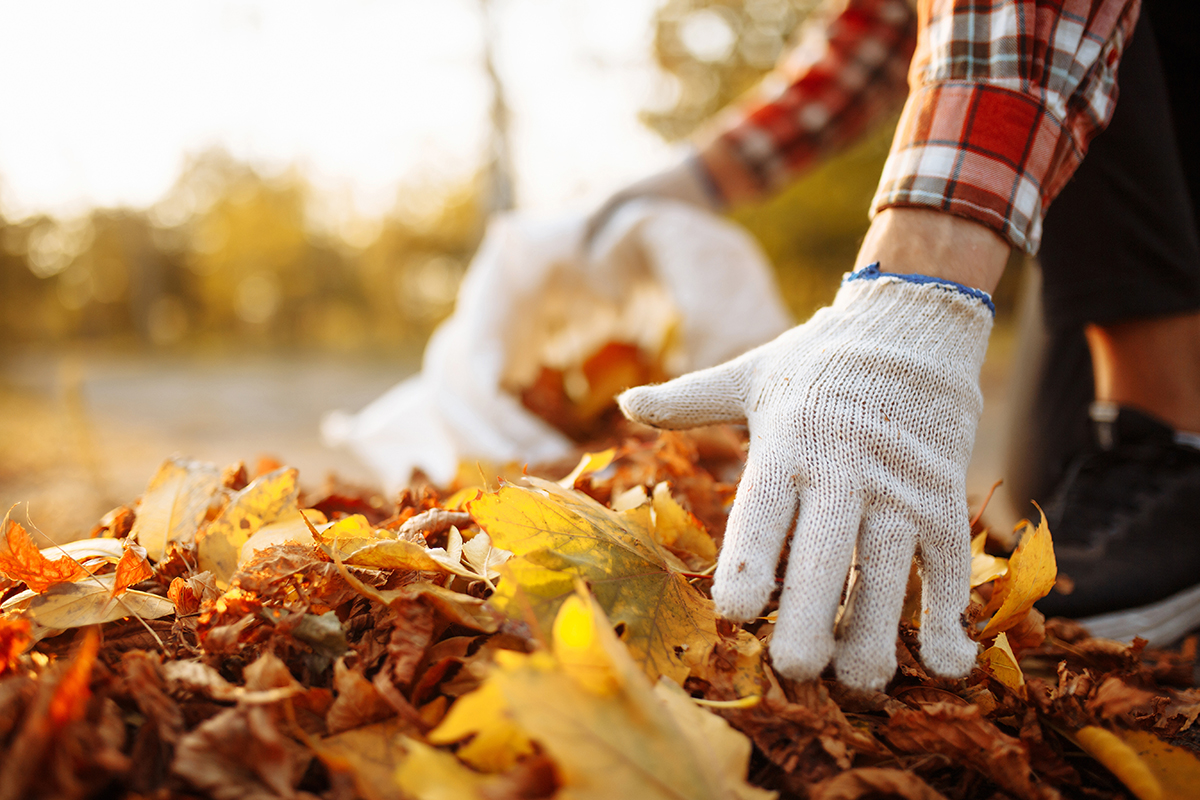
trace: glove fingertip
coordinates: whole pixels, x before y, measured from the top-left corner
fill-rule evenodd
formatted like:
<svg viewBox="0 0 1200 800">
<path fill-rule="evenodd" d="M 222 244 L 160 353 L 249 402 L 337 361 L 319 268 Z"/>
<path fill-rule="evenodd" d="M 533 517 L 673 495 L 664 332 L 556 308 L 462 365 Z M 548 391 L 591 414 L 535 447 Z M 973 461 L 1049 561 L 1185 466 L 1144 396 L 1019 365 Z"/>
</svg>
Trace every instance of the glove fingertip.
<svg viewBox="0 0 1200 800">
<path fill-rule="evenodd" d="M 627 419 L 656 427 L 665 427 L 669 425 L 670 421 L 669 415 L 665 413 L 655 397 L 655 387 L 649 386 L 639 386 L 624 391 L 617 398 L 618 406 Z"/>
<path fill-rule="evenodd" d="M 941 636 L 921 636 L 921 661 L 936 676 L 955 679 L 966 677 L 975 665 L 980 646 L 962 631 L 953 634 Z"/>
</svg>

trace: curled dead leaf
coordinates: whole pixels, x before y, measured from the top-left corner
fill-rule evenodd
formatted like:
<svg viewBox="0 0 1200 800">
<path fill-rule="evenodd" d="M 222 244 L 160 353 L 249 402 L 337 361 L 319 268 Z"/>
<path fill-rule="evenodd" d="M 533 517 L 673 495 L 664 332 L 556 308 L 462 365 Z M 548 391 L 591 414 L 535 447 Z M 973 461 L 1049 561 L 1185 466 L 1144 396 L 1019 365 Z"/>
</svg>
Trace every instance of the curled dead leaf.
<svg viewBox="0 0 1200 800">
<path fill-rule="evenodd" d="M 12 580 L 25 583 L 31 591 L 42 592 L 54 585 L 76 580 L 86 574 L 77 560 L 65 555 L 54 560 L 48 559 L 34 543 L 25 528 L 6 516 L 4 523 L 4 535 L 0 547 L 0 572 Z"/>
<path fill-rule="evenodd" d="M 1051 534 L 1043 514 L 1040 524 L 1035 528 L 1027 521 L 1024 534 L 1009 561 L 1007 573 L 996 580 L 995 592 L 986 610 L 995 612 L 977 638 L 985 640 L 1020 623 L 1033 606 L 1053 588 L 1057 571 Z"/>
</svg>

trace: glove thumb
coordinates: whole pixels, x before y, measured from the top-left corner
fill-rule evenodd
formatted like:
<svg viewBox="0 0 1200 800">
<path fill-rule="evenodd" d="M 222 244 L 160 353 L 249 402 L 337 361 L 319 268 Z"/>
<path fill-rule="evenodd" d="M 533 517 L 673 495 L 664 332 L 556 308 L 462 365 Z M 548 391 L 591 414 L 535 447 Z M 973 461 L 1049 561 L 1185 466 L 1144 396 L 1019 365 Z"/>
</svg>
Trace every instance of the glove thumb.
<svg viewBox="0 0 1200 800">
<path fill-rule="evenodd" d="M 660 428 L 683 429 L 712 424 L 745 422 L 745 387 L 743 362 L 739 359 L 725 364 L 692 373 L 659 385 L 637 387 L 624 391 L 616 400 L 627 419 Z"/>
</svg>

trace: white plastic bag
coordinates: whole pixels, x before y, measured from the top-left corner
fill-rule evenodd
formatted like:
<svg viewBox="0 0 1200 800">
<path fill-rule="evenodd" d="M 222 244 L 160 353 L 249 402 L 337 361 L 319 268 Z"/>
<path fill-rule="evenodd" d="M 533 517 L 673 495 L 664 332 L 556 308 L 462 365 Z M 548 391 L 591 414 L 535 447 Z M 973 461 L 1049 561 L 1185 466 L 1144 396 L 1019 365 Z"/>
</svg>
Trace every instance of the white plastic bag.
<svg viewBox="0 0 1200 800">
<path fill-rule="evenodd" d="M 436 483 L 447 484 L 455 477 L 460 461 L 482 460 L 494 464 L 547 461 L 568 455 L 573 445 L 569 439 L 525 408 L 509 388 L 529 386 L 543 365 L 566 369 L 609 341 L 630 341 L 656 353 L 666 348 L 666 368 L 672 375 L 714 365 L 777 335 L 791 325 L 765 259 L 756 243 L 739 227 L 709 213 L 677 202 L 647 199 L 628 202 L 605 225 L 586 256 L 583 251 L 584 215 L 541 222 L 511 215 L 494 219 L 461 285 L 454 312 L 434 332 L 424 354 L 421 373 L 396 386 L 355 415 L 334 411 L 322 421 L 322 436 L 329 446 L 347 445 L 377 473 L 389 492 L 404 486 L 418 467 Z"/>
</svg>

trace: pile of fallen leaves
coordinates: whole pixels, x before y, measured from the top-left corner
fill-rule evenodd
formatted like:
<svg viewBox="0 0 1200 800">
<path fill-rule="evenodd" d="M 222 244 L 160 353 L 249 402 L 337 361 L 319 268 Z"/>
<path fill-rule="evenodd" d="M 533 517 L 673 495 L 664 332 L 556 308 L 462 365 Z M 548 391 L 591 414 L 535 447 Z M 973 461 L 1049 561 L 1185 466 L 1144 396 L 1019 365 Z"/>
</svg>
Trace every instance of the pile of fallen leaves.
<svg viewBox="0 0 1200 800">
<path fill-rule="evenodd" d="M 1007 560 L 985 553 L 986 533 L 976 537 L 970 626 L 982 646 L 977 668 L 964 680 L 937 679 L 922 669 L 916 650 L 919 598 L 910 596 L 896 647 L 901 668 L 885 693 L 852 692 L 831 679 L 799 684 L 776 675 L 766 654 L 773 614 L 739 627 L 716 618 L 707 588 L 744 449 L 730 429 L 630 438 L 614 449 L 586 456 L 572 473 L 555 482 L 534 478 L 442 495 L 429 487 L 394 499 L 335 485 L 302 492 L 294 469 L 269 469 L 250 479 L 245 470 L 170 459 L 135 504 L 110 512 L 89 539 L 58 547 L 7 519 L 0 535 L 0 743 L 0 800 L 41 797 L 384 798 L 909 798 L 1167 798 L 1196 796 L 1200 782 L 1194 727 L 1200 696 L 1192 686 L 1195 641 L 1171 652 L 1089 638 L 1077 625 L 1042 618 L 1032 605 L 1056 579 L 1050 531 L 1030 525 Z"/>
</svg>

